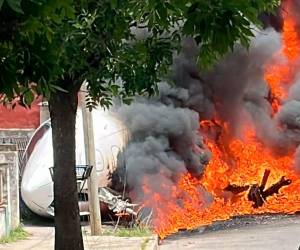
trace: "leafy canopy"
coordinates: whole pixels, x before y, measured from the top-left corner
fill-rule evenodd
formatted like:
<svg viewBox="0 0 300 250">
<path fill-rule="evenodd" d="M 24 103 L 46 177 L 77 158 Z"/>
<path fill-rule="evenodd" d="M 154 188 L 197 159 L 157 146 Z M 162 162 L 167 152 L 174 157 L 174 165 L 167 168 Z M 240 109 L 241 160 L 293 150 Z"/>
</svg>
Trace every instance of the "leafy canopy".
<svg viewBox="0 0 300 250">
<path fill-rule="evenodd" d="M 33 100 L 36 93 L 50 99 L 50 94 L 59 91 L 68 91 L 78 88 L 85 79 L 89 84 L 89 105 L 95 105 L 99 103 L 103 106 L 110 105 L 112 96 L 121 96 L 125 101 L 136 93 L 155 93 L 155 84 L 167 73 L 174 51 L 180 48 L 180 41 L 183 36 L 192 36 L 201 47 L 198 58 L 200 66 L 210 64 L 226 53 L 238 42 L 247 47 L 253 34 L 252 30 L 253 25 L 260 26 L 258 15 L 262 12 L 269 12 L 279 5 L 280 1 L 276 0 L 190 0 L 186 1 L 178 0 L 100 0 L 0 0 L 0 93 L 4 94 L 3 99 L 10 101 L 19 95 L 21 103 L 30 104 Z"/>
</svg>

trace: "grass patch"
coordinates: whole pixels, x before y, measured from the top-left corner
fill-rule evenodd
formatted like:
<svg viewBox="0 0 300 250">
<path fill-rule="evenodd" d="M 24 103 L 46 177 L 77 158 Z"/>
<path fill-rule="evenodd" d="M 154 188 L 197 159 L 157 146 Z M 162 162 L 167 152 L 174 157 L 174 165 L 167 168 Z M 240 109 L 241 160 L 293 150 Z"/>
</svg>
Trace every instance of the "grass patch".
<svg viewBox="0 0 300 250">
<path fill-rule="evenodd" d="M 20 226 L 10 232 L 8 236 L 3 236 L 5 237 L 0 238 L 0 244 L 10 243 L 15 242 L 19 240 L 23 240 L 27 238 L 29 234 L 24 230 L 22 226 Z"/>
<path fill-rule="evenodd" d="M 144 237 L 151 236 L 152 234 L 151 230 L 148 228 L 144 228 L 135 227 L 131 228 L 118 228 L 115 230 L 112 229 L 104 230 L 103 235 L 108 236 L 127 237 Z"/>
</svg>

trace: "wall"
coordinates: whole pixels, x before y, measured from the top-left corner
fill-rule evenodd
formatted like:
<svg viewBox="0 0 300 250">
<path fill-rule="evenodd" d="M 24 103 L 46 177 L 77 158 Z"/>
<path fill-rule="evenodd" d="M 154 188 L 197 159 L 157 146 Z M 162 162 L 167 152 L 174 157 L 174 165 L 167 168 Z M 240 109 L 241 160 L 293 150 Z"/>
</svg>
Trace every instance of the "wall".
<svg viewBox="0 0 300 250">
<path fill-rule="evenodd" d="M 32 105 L 30 109 L 26 109 L 23 107 L 18 105 L 13 109 L 8 108 L 4 106 L 0 105 L 0 128 L 5 129 L 29 129 L 36 128 L 39 126 L 40 120 L 40 109 L 38 105 L 38 103 L 41 101 L 37 100 Z"/>
<path fill-rule="evenodd" d="M 7 229 L 6 224 L 7 226 L 6 217 L 6 208 L 4 207 L 0 207 L 0 238 L 6 235 L 7 235 L 8 231 L 7 233 Z"/>
<path fill-rule="evenodd" d="M 20 223 L 19 198 L 19 177 L 18 156 L 17 149 L 16 145 L 10 144 L 0 144 L 0 170 L 4 178 L 3 185 L 1 188 L 4 193 L 4 202 L 0 206 L 0 238 L 3 234 L 8 234 L 10 230 L 14 229 L 18 227 Z"/>
</svg>

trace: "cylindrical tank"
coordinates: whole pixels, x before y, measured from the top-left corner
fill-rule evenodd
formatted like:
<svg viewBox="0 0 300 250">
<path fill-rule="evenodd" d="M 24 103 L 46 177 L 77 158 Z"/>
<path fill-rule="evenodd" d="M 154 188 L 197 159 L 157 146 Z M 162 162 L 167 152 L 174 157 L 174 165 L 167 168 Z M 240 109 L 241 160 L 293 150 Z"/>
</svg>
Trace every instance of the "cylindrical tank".
<svg viewBox="0 0 300 250">
<path fill-rule="evenodd" d="M 21 187 L 21 195 L 23 200 L 30 210 L 39 215 L 49 217 L 54 215 L 53 208 L 53 183 L 51 175 L 51 169 L 53 166 L 53 158 L 52 137 L 51 122 L 48 120 L 39 127 L 33 135 L 25 151 L 23 159 L 25 163 L 22 176 Z M 117 157 L 121 152 L 127 141 L 127 130 L 119 120 L 112 113 L 104 111 L 100 109 L 96 109 L 92 111 L 94 133 L 97 174 L 99 178 L 99 187 L 109 185 L 109 174 L 117 167 Z M 85 155 L 82 118 L 82 114 L 80 109 L 78 109 L 76 123 L 76 165 L 86 165 Z"/>
</svg>

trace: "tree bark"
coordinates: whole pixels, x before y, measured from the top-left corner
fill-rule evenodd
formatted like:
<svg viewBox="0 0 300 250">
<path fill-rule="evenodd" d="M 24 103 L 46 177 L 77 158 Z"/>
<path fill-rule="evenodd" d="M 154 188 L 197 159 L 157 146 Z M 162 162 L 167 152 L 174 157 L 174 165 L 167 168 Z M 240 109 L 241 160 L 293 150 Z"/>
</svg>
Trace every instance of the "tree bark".
<svg viewBox="0 0 300 250">
<path fill-rule="evenodd" d="M 49 102 L 49 107 L 51 119 L 53 144 L 54 166 L 54 197 L 55 219 L 55 250 L 83 250 L 84 248 L 80 221 L 77 190 L 75 166 L 76 162 L 75 149 L 75 131 L 76 115 L 78 100 L 77 94 L 80 86 L 78 88 L 70 83 L 64 86 L 68 86 L 67 93 L 61 91 L 51 94 Z"/>
</svg>

